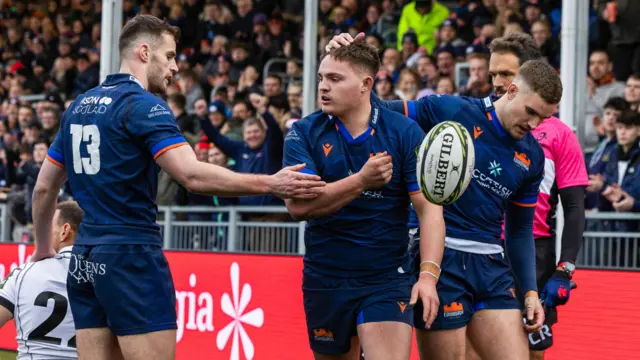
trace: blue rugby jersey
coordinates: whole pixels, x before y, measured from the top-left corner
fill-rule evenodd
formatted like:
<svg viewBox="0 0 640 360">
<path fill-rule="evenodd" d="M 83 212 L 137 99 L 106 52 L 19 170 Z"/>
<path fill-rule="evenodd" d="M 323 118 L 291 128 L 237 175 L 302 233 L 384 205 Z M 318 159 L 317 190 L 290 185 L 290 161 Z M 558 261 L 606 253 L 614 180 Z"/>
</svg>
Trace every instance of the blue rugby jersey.
<svg viewBox="0 0 640 360">
<path fill-rule="evenodd" d="M 59 131 L 46 157 L 56 165 L 66 168 L 69 183 L 75 199 L 85 212 L 76 241 L 77 245 L 122 244 L 161 244 L 160 228 L 156 223 L 157 208 L 155 203 L 159 166 L 153 161 L 167 150 L 187 144 L 176 124 L 176 120 L 165 101 L 145 90 L 135 78 L 128 74 L 109 75 L 102 84 L 79 96 L 63 115 Z"/>
<path fill-rule="evenodd" d="M 438 123 L 449 120 L 461 123 L 473 135 L 476 159 L 474 172 L 469 186 L 460 199 L 444 208 L 447 242 L 447 246 L 458 240 L 472 241 L 474 248 L 480 252 L 489 252 L 501 249 L 502 245 L 501 237 L 504 214 L 509 201 L 524 207 L 535 207 L 537 199 L 538 189 L 543 177 L 544 167 L 544 152 L 532 134 L 528 133 L 520 140 L 513 139 L 499 123 L 491 98 L 478 99 L 445 95 L 435 95 L 422 98 L 417 101 L 396 101 L 379 103 L 414 119 L 426 133 Z"/>
<path fill-rule="evenodd" d="M 353 138 L 339 119 L 318 111 L 295 123 L 285 138 L 284 166 L 306 163 L 304 172 L 317 174 L 328 183 L 338 181 L 358 172 L 372 155 L 386 151 L 392 156 L 393 172 L 391 181 L 382 188 L 368 190 L 333 215 L 309 220 L 305 232 L 306 253 L 304 259 L 305 271 L 337 277 L 368 276 L 397 273 L 397 269 L 408 264 L 407 238 L 410 194 L 419 192 L 416 175 L 416 151 L 424 137 L 424 133 L 417 124 L 406 117 L 384 108 L 374 101 L 369 129 L 357 138 Z"/>
</svg>

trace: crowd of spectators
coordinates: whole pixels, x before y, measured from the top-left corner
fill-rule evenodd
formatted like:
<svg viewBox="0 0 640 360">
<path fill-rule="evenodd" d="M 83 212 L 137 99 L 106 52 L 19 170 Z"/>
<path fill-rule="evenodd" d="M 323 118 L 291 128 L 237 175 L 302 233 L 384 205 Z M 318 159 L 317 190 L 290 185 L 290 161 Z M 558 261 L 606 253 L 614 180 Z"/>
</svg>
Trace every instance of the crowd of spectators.
<svg viewBox="0 0 640 360">
<path fill-rule="evenodd" d="M 163 95 L 176 118 L 179 126 L 200 160 L 248 173 L 272 173 L 281 167 L 283 141 L 293 122 L 302 118 L 303 0 L 123 0 L 124 21 L 138 14 L 153 14 L 181 28 L 177 60 L 180 74 Z M 548 62 L 559 70 L 561 0 L 466 0 L 454 1 L 414 0 L 318 0 L 318 57 L 332 36 L 343 32 L 366 33 L 365 41 L 379 48 L 382 66 L 375 80 L 374 90 L 380 98 L 414 100 L 434 94 L 454 94 L 481 98 L 493 94 L 488 46 L 493 39 L 512 32 L 531 33 Z M 99 84 L 101 0 L 59 0 L 46 2 L 4 1 L 0 7 L 0 185 L 4 190 L 0 195 L 9 205 L 16 239 L 28 233 L 31 221 L 30 198 L 38 170 L 57 131 L 63 110 L 79 95 Z M 634 21 L 640 13 L 640 0 L 589 0 L 589 62 L 586 91 L 587 107 L 583 138 L 591 179 L 588 209 L 604 211 L 640 211 L 640 163 L 638 107 L 640 100 L 640 22 Z M 282 205 L 282 201 L 272 196 L 225 198 L 189 194 L 163 172 L 159 175 L 158 205 Z M 252 221 L 288 221 L 288 217 L 277 214 L 255 213 L 247 218 Z M 190 220 L 226 221 L 221 214 L 184 214 Z M 60 197 L 72 196 L 72 189 L 65 188 Z"/>
</svg>

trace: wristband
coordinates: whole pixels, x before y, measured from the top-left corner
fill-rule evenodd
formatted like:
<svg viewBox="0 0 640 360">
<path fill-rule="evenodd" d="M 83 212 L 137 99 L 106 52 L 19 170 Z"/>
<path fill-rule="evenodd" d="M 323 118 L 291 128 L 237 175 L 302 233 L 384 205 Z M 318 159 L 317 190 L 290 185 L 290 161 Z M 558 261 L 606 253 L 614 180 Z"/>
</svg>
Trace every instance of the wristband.
<svg viewBox="0 0 640 360">
<path fill-rule="evenodd" d="M 423 271 L 419 273 L 420 277 L 422 274 L 428 274 L 434 277 L 436 280 L 437 282 L 439 279 L 439 277 L 433 273 L 429 271 Z"/>
<path fill-rule="evenodd" d="M 441 273 L 441 271 L 440 266 L 434 261 L 423 261 L 420 265 L 420 274 L 425 273 L 425 272 L 430 274 L 436 278 L 438 280 Z"/>
</svg>

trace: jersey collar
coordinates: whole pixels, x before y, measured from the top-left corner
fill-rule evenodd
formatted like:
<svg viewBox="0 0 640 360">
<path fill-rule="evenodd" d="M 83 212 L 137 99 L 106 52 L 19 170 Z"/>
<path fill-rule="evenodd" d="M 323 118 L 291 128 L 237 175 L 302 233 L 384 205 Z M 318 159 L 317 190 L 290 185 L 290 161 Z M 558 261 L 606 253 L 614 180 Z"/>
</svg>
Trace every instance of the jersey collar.
<svg viewBox="0 0 640 360">
<path fill-rule="evenodd" d="M 112 86 L 127 82 L 133 82 L 137 84 L 144 89 L 144 87 L 140 81 L 137 78 L 130 74 L 121 73 L 119 74 L 112 74 L 107 76 L 105 80 L 101 85 L 102 87 L 108 86 Z"/>
<path fill-rule="evenodd" d="M 495 111 L 495 106 L 494 108 L 493 102 L 490 96 L 483 98 L 483 103 L 488 120 L 492 123 L 498 132 L 502 136 L 510 136 L 506 131 L 501 124 Z"/>
<path fill-rule="evenodd" d="M 378 122 L 380 118 L 380 108 L 378 102 L 371 100 L 371 117 L 367 131 L 355 138 L 354 139 L 342 122 L 336 116 L 328 115 L 331 123 L 335 125 L 337 131 L 341 134 L 348 144 L 360 145 L 367 141 L 375 132 Z"/>
<path fill-rule="evenodd" d="M 66 246 L 64 247 L 58 251 L 58 254 L 69 253 L 71 253 L 73 246 Z"/>
</svg>

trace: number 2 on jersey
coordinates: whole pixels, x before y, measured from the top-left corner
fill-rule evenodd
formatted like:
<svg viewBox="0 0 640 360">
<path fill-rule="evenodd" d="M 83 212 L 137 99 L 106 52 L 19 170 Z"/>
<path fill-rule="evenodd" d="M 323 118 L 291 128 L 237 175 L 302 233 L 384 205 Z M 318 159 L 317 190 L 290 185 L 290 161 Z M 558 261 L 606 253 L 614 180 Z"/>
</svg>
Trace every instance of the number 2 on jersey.
<svg viewBox="0 0 640 360">
<path fill-rule="evenodd" d="M 57 327 L 64 319 L 68 310 L 68 301 L 65 296 L 51 291 L 44 291 L 37 296 L 35 300 L 34 305 L 47 308 L 49 300 L 54 300 L 53 310 L 50 316 L 30 333 L 27 340 L 35 341 L 39 341 L 59 345 L 62 343 L 62 339 L 53 337 L 47 335 Z M 76 348 L 76 336 L 74 335 L 67 343 L 68 347 Z"/>
<path fill-rule="evenodd" d="M 100 168 L 100 155 L 99 151 L 100 141 L 100 133 L 98 127 L 95 125 L 88 125 L 70 124 L 70 132 L 72 137 L 73 166 L 75 174 L 80 174 L 84 173 L 88 175 L 93 175 L 99 172 Z M 87 145 L 87 152 L 90 157 L 82 157 L 80 149 L 83 142 L 90 142 Z"/>
</svg>

